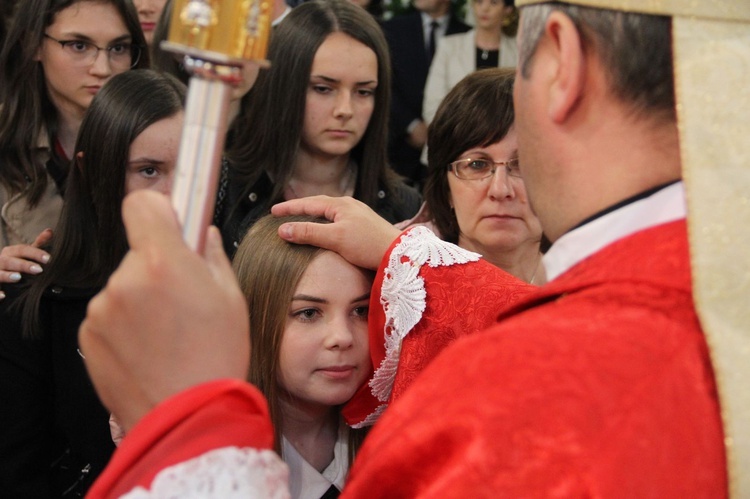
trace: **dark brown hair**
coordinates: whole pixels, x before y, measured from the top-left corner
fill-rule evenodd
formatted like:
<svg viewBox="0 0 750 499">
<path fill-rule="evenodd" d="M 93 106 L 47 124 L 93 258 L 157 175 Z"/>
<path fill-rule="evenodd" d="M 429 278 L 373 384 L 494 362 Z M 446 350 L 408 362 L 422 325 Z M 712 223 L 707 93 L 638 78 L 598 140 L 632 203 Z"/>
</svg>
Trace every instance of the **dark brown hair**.
<svg viewBox="0 0 750 499">
<path fill-rule="evenodd" d="M 113 77 L 94 98 L 82 121 L 75 147 L 76 161 L 67 180 L 66 198 L 50 251 L 53 256 L 42 274 L 28 278 L 30 286 L 23 303 L 24 335 L 34 337 L 39 331 L 39 306 L 44 290 L 53 285 L 86 288 L 102 287 L 121 261 L 128 249 L 127 240 L 121 214 L 121 204 L 125 194 L 125 178 L 130 146 L 137 136 L 152 124 L 175 115 L 183 109 L 186 91 L 184 85 L 170 75 L 147 70 L 124 72 Z"/>
<path fill-rule="evenodd" d="M 449 164 L 459 158 L 465 151 L 477 147 L 483 147 L 496 143 L 506 136 L 514 122 L 514 112 L 512 90 L 515 79 L 514 69 L 504 68 L 490 68 L 477 71 L 467 76 L 456 85 L 442 101 L 428 130 L 428 172 L 424 189 L 424 200 L 443 239 L 453 243 L 458 243 L 459 229 L 455 214 L 450 205 L 450 193 L 447 176 Z"/>
<path fill-rule="evenodd" d="M 50 145 L 57 132 L 58 111 L 48 97 L 44 75 L 40 63 L 34 59 L 43 40 L 45 29 L 52 24 L 59 12 L 77 3 L 84 2 L 111 4 L 119 13 L 130 34 L 133 44 L 142 47 L 141 56 L 135 68 L 146 68 L 149 64 L 149 56 L 145 49 L 146 43 L 132 2 L 128 0 L 20 0 L 0 55 L 0 182 L 12 193 L 27 191 L 30 205 L 35 207 L 47 187 L 47 169 L 34 156 L 41 132 L 46 131 Z"/>
<path fill-rule="evenodd" d="M 233 146 L 227 153 L 238 180 L 247 190 L 240 199 L 244 198 L 263 173 L 267 173 L 274 183 L 273 191 L 270 196 L 270 203 L 281 202 L 284 188 L 290 178 L 300 145 L 303 126 L 307 92 L 314 57 L 319 47 L 331 33 L 341 32 L 369 47 L 376 55 L 378 67 L 374 109 L 364 136 L 351 152 L 351 157 L 357 162 L 358 170 L 355 197 L 372 207 L 377 204 L 380 185 L 391 186 L 396 180 L 395 174 L 387 166 L 387 131 L 390 102 L 390 60 L 388 47 L 382 31 L 375 20 L 363 9 L 345 0 L 313 0 L 295 7 L 275 29 L 270 42 L 268 57 L 272 64 L 270 69 L 261 72 L 254 86 L 242 100 L 240 115 L 235 120 L 232 128 Z"/>
</svg>

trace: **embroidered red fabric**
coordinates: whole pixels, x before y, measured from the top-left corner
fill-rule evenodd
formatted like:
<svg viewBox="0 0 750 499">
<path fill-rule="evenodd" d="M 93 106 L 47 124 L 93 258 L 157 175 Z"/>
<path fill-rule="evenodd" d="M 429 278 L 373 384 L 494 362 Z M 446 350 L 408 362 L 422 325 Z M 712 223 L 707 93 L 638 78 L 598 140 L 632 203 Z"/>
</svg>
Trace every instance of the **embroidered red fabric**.
<svg viewBox="0 0 750 499">
<path fill-rule="evenodd" d="M 705 340 L 693 308 L 685 223 L 681 221 L 643 231 L 609 246 L 529 296 L 504 314 L 507 320 L 483 332 L 456 341 L 426 368 L 402 397 L 393 403 L 375 426 L 357 458 L 344 494 L 348 497 L 463 497 L 470 491 L 472 497 L 727 497 L 726 465 L 718 400 Z M 423 269 L 425 279 L 430 280 L 433 269 Z"/>
</svg>

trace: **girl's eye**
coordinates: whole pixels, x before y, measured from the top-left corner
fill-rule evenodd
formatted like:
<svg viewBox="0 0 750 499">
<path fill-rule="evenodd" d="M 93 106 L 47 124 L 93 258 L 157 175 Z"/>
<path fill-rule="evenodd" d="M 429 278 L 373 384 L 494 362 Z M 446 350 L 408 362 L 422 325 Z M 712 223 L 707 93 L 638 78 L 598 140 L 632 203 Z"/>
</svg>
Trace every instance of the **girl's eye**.
<svg viewBox="0 0 750 499">
<path fill-rule="evenodd" d="M 353 310 L 354 315 L 361 318 L 365 318 L 365 320 L 368 316 L 369 310 L 369 306 L 365 305 L 357 307 Z"/>
<path fill-rule="evenodd" d="M 112 55 L 121 55 L 128 54 L 130 51 L 130 44 L 118 43 L 108 48 L 108 49 Z"/>
<path fill-rule="evenodd" d="M 65 41 L 63 47 L 67 48 L 73 52 L 80 53 L 84 53 L 90 50 L 91 44 L 83 41 L 77 40 L 73 40 L 71 41 Z"/>
<path fill-rule="evenodd" d="M 153 167 L 147 167 L 140 170 L 141 174 L 146 177 L 149 178 L 155 177 L 157 173 L 157 169 Z"/>
<path fill-rule="evenodd" d="M 358 92 L 360 96 L 367 97 L 373 96 L 374 94 L 374 90 L 370 89 L 360 89 Z"/>
<path fill-rule="evenodd" d="M 331 92 L 331 88 L 327 86 L 321 85 L 313 85 L 313 90 L 318 93 L 325 94 Z"/>
<path fill-rule="evenodd" d="M 297 318 L 304 322 L 308 322 L 313 320 L 317 317 L 318 313 L 317 309 L 309 308 L 310 309 L 305 309 L 297 311 L 293 315 Z"/>
</svg>

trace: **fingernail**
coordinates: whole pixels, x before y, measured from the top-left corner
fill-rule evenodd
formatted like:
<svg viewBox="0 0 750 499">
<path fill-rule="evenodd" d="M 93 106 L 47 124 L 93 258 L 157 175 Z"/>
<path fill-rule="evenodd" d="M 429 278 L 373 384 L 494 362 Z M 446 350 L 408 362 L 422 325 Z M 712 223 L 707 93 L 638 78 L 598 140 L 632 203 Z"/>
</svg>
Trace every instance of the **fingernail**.
<svg viewBox="0 0 750 499">
<path fill-rule="evenodd" d="M 288 225 L 282 225 L 279 230 L 279 234 L 282 239 L 289 240 L 292 238 L 292 230 L 290 226 Z"/>
<path fill-rule="evenodd" d="M 42 273 L 43 270 L 41 266 L 34 264 L 35 265 L 31 265 L 29 268 L 30 273 L 37 274 Z M 19 274 L 19 278 L 20 280 L 20 276 Z"/>
<path fill-rule="evenodd" d="M 46 264 L 47 263 L 49 262 L 50 256 L 51 255 L 46 254 L 42 256 L 42 262 Z"/>
<path fill-rule="evenodd" d="M 9 277 L 11 281 L 20 281 L 21 279 L 21 274 L 17 272 L 12 272 Z"/>
</svg>

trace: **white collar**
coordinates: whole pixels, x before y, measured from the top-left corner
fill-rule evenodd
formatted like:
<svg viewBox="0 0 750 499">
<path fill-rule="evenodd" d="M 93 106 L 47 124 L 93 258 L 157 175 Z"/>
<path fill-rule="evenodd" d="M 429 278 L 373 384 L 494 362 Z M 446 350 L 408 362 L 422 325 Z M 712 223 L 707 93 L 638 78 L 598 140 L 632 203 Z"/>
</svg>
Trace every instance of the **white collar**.
<svg viewBox="0 0 750 499">
<path fill-rule="evenodd" d="M 662 224 L 686 218 L 686 207 L 684 185 L 681 180 L 647 197 L 636 201 L 595 219 L 588 223 L 565 234 L 555 242 L 542 259 L 548 281 L 553 280 L 577 264 L 613 242 L 639 231 Z"/>
<path fill-rule="evenodd" d="M 282 434 L 282 457 L 289 467 L 289 485 L 291 496 L 297 499 L 319 499 L 333 485 L 342 491 L 348 471 L 348 427 L 342 423 L 339 428 L 339 432 L 334 449 L 334 459 L 322 473 L 313 468 L 299 453 L 289 441 Z"/>
</svg>

